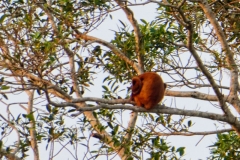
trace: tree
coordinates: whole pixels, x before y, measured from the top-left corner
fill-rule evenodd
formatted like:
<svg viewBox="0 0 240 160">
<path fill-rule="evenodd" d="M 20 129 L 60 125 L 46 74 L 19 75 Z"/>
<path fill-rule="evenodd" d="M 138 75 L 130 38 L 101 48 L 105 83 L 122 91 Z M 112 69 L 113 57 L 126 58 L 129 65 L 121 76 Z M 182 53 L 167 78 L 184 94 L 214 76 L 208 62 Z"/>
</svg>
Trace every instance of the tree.
<svg viewBox="0 0 240 160">
<path fill-rule="evenodd" d="M 49 152 L 49 159 L 61 156 L 62 152 L 66 151 L 72 159 L 94 159 L 100 156 L 111 157 L 118 157 L 122 159 L 178 159 L 184 155 L 184 146 L 177 148 L 170 145 L 163 136 L 180 135 L 185 136 L 214 134 L 233 131 L 240 136 L 240 123 L 238 118 L 233 112 L 240 113 L 239 86 L 238 82 L 240 31 L 239 15 L 240 5 L 238 1 L 175 0 L 163 1 L 148 0 L 144 1 L 129 1 L 115 0 L 111 1 L 95 0 L 82 0 L 78 1 L 64 0 L 32 1 L 16 0 L 0 2 L 1 7 L 0 30 L 1 101 L 7 108 L 6 112 L 0 114 L 2 135 L 0 148 L 1 156 L 7 159 L 21 159 L 33 154 L 35 160 L 40 159 L 40 154 L 48 152 L 39 150 L 43 144 Z M 216 107 L 222 112 L 215 113 L 192 109 L 190 110 L 174 108 L 171 103 L 160 105 L 150 111 L 136 106 L 128 99 L 130 93 L 129 88 L 132 76 L 140 74 L 146 71 L 152 71 L 160 74 L 168 85 L 165 95 L 167 100 L 173 97 L 194 98 L 196 102 L 193 107 L 200 101 L 210 102 L 209 109 Z M 113 38 L 108 42 L 105 37 L 97 37 L 92 35 L 92 31 L 96 30 L 107 19 L 114 17 L 114 12 L 121 12 L 124 18 L 118 20 L 121 24 L 117 30 L 112 30 Z M 220 122 L 226 124 L 230 128 L 208 131 L 195 132 L 191 131 L 192 121 L 189 117 L 195 117 L 207 119 L 211 122 Z M 154 4 L 157 10 L 157 15 L 153 21 L 143 20 L 137 20 L 131 7 L 136 6 Z M 86 91 L 93 92 L 96 85 L 94 79 L 100 76 L 104 72 L 102 97 L 85 97 Z M 130 116 L 127 126 L 123 125 L 123 116 Z M 97 146 L 89 145 L 94 137 Z M 15 138 L 8 142 L 6 140 L 14 134 Z M 21 101 L 15 101 L 16 97 L 21 97 Z"/>
</svg>

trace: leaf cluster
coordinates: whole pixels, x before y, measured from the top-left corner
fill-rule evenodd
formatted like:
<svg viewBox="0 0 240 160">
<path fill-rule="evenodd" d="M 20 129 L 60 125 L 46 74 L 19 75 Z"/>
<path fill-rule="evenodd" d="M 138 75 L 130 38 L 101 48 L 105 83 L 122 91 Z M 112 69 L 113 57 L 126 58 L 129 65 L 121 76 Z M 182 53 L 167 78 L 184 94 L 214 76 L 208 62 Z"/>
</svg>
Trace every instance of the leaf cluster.
<svg viewBox="0 0 240 160">
<path fill-rule="evenodd" d="M 218 134 L 217 135 L 217 142 L 216 142 L 212 145 L 208 147 L 210 147 L 212 156 L 207 159 L 211 160 L 216 159 L 220 160 L 221 159 L 225 160 L 238 159 L 240 158 L 240 139 L 236 134 L 235 132 L 228 132 L 230 133 Z"/>
</svg>

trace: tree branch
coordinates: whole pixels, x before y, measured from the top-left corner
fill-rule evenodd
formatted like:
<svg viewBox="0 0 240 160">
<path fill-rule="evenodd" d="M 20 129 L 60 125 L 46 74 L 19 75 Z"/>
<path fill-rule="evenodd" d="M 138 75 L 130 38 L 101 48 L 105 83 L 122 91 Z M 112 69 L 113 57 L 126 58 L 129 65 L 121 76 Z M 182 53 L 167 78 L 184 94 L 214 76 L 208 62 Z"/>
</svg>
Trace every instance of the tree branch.
<svg viewBox="0 0 240 160">
<path fill-rule="evenodd" d="M 153 135 L 164 136 L 189 136 L 202 135 L 207 136 L 205 135 L 217 134 L 226 132 L 235 131 L 232 129 L 224 129 L 220 130 L 213 131 L 197 132 L 190 132 L 192 131 L 184 132 L 175 132 L 165 133 L 161 133 L 153 131 Z"/>
<path fill-rule="evenodd" d="M 137 20 L 135 18 L 133 13 L 131 9 L 126 6 L 128 5 L 126 5 L 120 0 L 115 0 L 115 1 L 122 9 L 126 15 L 127 18 L 131 24 L 134 30 L 135 36 L 134 34 L 135 40 L 136 53 L 138 58 L 138 62 L 142 72 L 144 71 L 144 66 L 143 61 L 144 63 L 143 56 L 145 52 L 143 44 L 142 34 L 139 27 Z"/>
<path fill-rule="evenodd" d="M 35 128 L 36 128 L 35 118 L 34 115 L 32 115 L 33 119 L 31 120 L 30 121 L 30 129 L 29 127 L 30 133 L 30 139 L 31 147 L 34 153 L 34 160 L 39 160 L 39 153 L 37 139 L 37 133 Z M 33 114 L 33 106 L 34 95 L 34 91 L 26 91 L 26 93 L 27 93 L 29 97 L 27 110 L 27 114 Z"/>
<path fill-rule="evenodd" d="M 142 74 L 144 71 L 144 57 L 145 51 L 144 46 L 144 42 L 142 38 L 142 34 L 139 27 L 137 20 L 135 18 L 133 13 L 131 9 L 130 9 L 120 0 L 115 0 L 115 1 L 122 9 L 124 11 L 127 18 L 131 24 L 134 30 L 135 43 L 135 48 L 136 54 L 138 58 L 138 65 L 135 66 L 138 66 L 134 68 L 134 66 L 132 65 L 135 70 L 138 74 Z M 137 112 L 132 112 L 131 115 L 128 125 L 128 126 L 127 130 L 129 131 L 126 135 L 125 137 L 126 143 L 129 143 L 131 140 L 134 128 L 137 120 L 138 114 Z M 118 154 L 124 155 L 124 158 L 128 158 L 125 155 L 125 148 L 122 148 Z"/>
<path fill-rule="evenodd" d="M 225 115 L 212 113 L 202 112 L 203 111 L 187 110 L 179 109 L 163 106 L 165 105 L 157 105 L 154 109 L 148 110 L 147 110 L 144 108 L 135 106 L 125 105 L 109 105 L 103 104 L 92 106 L 85 107 L 83 108 L 79 108 L 76 104 L 72 103 L 57 103 L 50 101 L 49 104 L 50 104 L 57 107 L 72 107 L 76 108 L 76 110 L 85 112 L 86 111 L 91 111 L 99 109 L 122 109 L 131 110 L 137 112 L 156 113 L 170 114 L 177 115 L 181 115 L 188 116 L 197 117 L 215 120 L 229 123 L 230 124 L 238 124 L 238 121 L 236 117 L 234 119 L 230 118 Z"/>
<path fill-rule="evenodd" d="M 10 156 L 14 156 L 14 158 L 16 154 L 19 150 L 20 139 L 20 135 L 18 129 L 9 121 L 3 116 L 0 114 L 0 117 L 5 121 L 9 124 L 8 125 L 16 131 L 17 137 L 18 138 L 17 142 L 15 146 L 16 146 L 14 150 L 13 150 L 11 154 L 8 155 Z"/>
<path fill-rule="evenodd" d="M 73 103 L 84 102 L 88 101 L 97 102 L 109 104 L 124 104 L 126 103 L 135 104 L 134 102 L 129 100 L 130 99 L 117 99 L 111 100 L 99 98 L 91 97 L 86 97 L 82 98 L 74 99 L 70 102 Z"/>
<path fill-rule="evenodd" d="M 75 38 L 83 39 L 87 41 L 93 41 L 95 42 L 103 45 L 110 49 L 112 49 L 110 50 L 120 58 L 130 65 L 134 68 L 134 70 L 138 72 L 138 74 L 140 74 L 142 73 L 137 71 L 140 71 L 140 68 L 131 60 L 127 57 L 126 58 L 125 54 L 120 51 L 120 50 L 110 43 L 101 39 L 91 36 L 81 33 L 75 29 L 75 32 L 78 34 L 74 35 L 77 37 Z"/>
<path fill-rule="evenodd" d="M 127 57 L 117 48 L 113 45 L 112 44 L 105 41 L 97 38 L 95 37 L 89 36 L 81 33 L 76 30 L 75 30 L 77 34 L 76 36 L 77 38 L 81 38 L 85 40 L 89 40 L 94 41 L 107 47 L 115 54 L 118 56 L 127 63 L 132 66 L 137 73 L 140 74 L 143 72 L 141 68 L 141 65 L 140 67 Z M 128 126 L 129 133 L 125 135 L 126 141 L 130 142 L 132 136 L 132 132 L 129 131 L 133 130 L 136 123 L 137 118 L 138 114 L 139 113 L 132 112 L 131 115 L 131 117 L 129 121 Z M 127 158 L 126 157 L 125 153 L 124 148 L 121 148 L 121 149 L 118 153 L 120 157 L 125 158 L 123 157 Z"/>
<path fill-rule="evenodd" d="M 193 56 L 196 61 L 198 66 L 203 73 L 207 78 L 213 89 L 218 99 L 219 104 L 221 108 L 228 118 L 232 123 L 228 123 L 231 124 L 235 131 L 237 131 L 238 135 L 240 135 L 240 124 L 238 120 L 233 115 L 226 104 L 222 94 L 219 89 L 218 86 L 212 76 L 208 71 L 204 65 L 201 59 L 197 53 L 194 47 L 193 43 L 193 33 L 194 35 L 193 25 L 185 16 L 182 11 L 180 6 L 180 8 L 178 10 L 183 20 L 189 26 L 186 26 L 187 31 L 188 29 L 187 43 L 187 47 Z M 235 73 L 235 71 L 234 66 L 232 70 L 234 70 Z M 214 17 L 210 17 L 208 18 L 212 18 Z M 207 2 L 203 3 L 206 4 Z M 212 24 L 215 25 L 217 24 Z M 217 29 L 219 28 L 214 28 Z M 231 57 L 230 54 L 229 56 Z M 234 95 L 235 96 L 238 94 Z M 210 21 L 212 21 L 211 19 Z"/>
<path fill-rule="evenodd" d="M 9 152 L 4 149 L 1 149 L 0 152 L 0 159 L 3 155 L 4 156 L 9 160 L 21 160 L 23 159 L 18 157 L 14 154 L 10 153 L 7 153 Z"/>
<path fill-rule="evenodd" d="M 216 95 L 212 95 L 203 93 L 196 91 L 178 91 L 166 90 L 165 95 L 165 96 L 178 97 L 187 97 L 201 100 L 214 101 L 218 101 L 218 99 Z M 99 98 L 93 97 L 84 97 L 82 98 L 74 98 L 68 102 L 66 104 L 71 103 L 77 103 L 89 101 L 90 102 L 95 102 L 107 104 L 133 104 L 134 106 L 135 102 L 131 101 L 128 99 L 114 99 L 112 100 Z M 223 97 L 225 101 L 231 104 L 234 97 L 229 96 L 225 96 Z M 64 104 L 65 106 L 65 102 L 62 102 L 63 106 Z"/>
<path fill-rule="evenodd" d="M 201 100 L 216 101 L 218 101 L 218 99 L 216 95 L 212 95 L 206 94 L 196 91 L 176 91 L 166 90 L 165 94 L 166 96 L 179 97 L 189 97 Z M 229 96 L 224 96 L 224 99 L 227 100 L 229 99 L 229 102 L 230 100 Z"/>
<path fill-rule="evenodd" d="M 228 44 L 224 33 L 221 27 L 218 23 L 215 15 L 212 11 L 206 0 L 201 0 L 203 1 L 199 2 L 200 7 L 201 7 L 212 25 L 217 36 L 221 44 L 223 52 L 227 53 L 226 54 L 226 59 L 229 69 L 230 67 L 231 75 L 230 94 L 230 95 L 235 96 L 235 101 L 234 105 L 233 105 L 237 112 L 240 113 L 240 106 L 239 108 L 240 101 L 237 95 L 238 85 L 239 85 L 238 80 L 238 68 L 234 60 L 234 54 L 230 49 Z"/>
<path fill-rule="evenodd" d="M 161 6 L 169 7 L 177 9 L 178 7 L 174 5 L 172 5 L 168 3 L 164 2 L 164 3 L 154 0 L 148 0 L 149 2 L 153 2 L 159 4 Z"/>
</svg>

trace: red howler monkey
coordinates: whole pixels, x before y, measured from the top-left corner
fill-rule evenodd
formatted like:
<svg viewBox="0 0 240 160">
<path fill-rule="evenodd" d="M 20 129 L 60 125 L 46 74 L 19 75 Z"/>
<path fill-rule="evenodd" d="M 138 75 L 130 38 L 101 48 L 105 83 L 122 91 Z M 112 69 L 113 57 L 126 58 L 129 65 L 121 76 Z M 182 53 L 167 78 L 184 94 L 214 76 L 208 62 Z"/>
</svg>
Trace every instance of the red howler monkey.
<svg viewBox="0 0 240 160">
<path fill-rule="evenodd" d="M 154 107 L 163 99 L 165 91 L 167 85 L 163 82 L 162 78 L 157 74 L 153 72 L 146 72 L 138 76 L 136 76 L 132 78 L 132 91 L 131 100 L 135 101 L 136 105 L 142 107 L 143 107 L 146 109 L 150 109 Z"/>
</svg>

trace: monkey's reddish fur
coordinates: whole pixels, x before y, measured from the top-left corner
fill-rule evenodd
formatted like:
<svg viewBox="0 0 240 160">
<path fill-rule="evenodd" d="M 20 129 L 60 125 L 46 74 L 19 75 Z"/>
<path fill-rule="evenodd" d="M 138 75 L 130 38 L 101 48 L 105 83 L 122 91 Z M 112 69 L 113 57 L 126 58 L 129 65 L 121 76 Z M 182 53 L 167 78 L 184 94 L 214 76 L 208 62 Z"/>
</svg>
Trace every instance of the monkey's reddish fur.
<svg viewBox="0 0 240 160">
<path fill-rule="evenodd" d="M 136 105 L 147 109 L 151 109 L 154 107 L 163 99 L 166 87 L 166 85 L 163 81 L 161 77 L 157 74 L 153 72 L 146 72 L 138 76 L 133 77 L 132 80 L 132 91 L 131 100 L 135 101 Z"/>
</svg>

